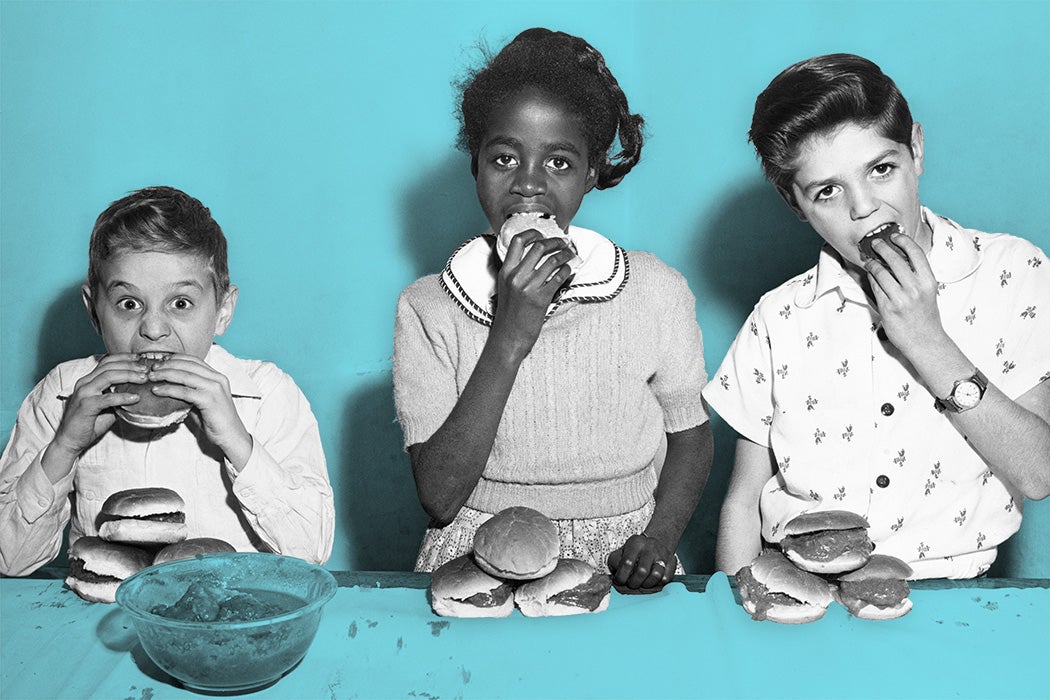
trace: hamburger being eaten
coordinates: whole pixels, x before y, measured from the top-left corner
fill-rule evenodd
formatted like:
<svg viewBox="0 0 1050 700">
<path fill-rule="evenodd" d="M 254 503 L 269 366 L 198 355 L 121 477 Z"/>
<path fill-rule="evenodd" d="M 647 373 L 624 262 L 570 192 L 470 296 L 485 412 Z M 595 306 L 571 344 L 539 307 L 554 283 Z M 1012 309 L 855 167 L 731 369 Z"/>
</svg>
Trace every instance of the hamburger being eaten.
<svg viewBox="0 0 1050 700">
<path fill-rule="evenodd" d="M 133 394 L 140 398 L 136 403 L 117 407 L 114 412 L 123 421 L 133 426 L 153 430 L 171 426 L 181 422 L 186 418 L 192 407 L 189 403 L 175 398 L 157 395 L 153 391 L 154 387 L 164 385 L 164 382 L 147 382 L 143 383 L 126 383 L 115 386 L 113 390 L 117 392 Z M 137 358 L 144 371 L 148 372 L 159 367 L 170 357 L 170 353 L 151 352 L 139 354 Z"/>
<path fill-rule="evenodd" d="M 847 511 L 833 510 L 804 513 L 789 521 L 784 528 L 785 536 L 779 545 L 786 556 L 800 568 L 806 571 L 823 574 L 834 574 L 852 571 L 861 567 L 867 562 L 873 549 L 873 545 L 867 534 L 868 522 L 861 515 Z"/>
<path fill-rule="evenodd" d="M 168 488 L 149 487 L 124 490 L 111 494 L 103 504 L 98 519 L 99 537 L 108 541 L 149 546 L 161 546 L 185 540 L 188 533 L 185 521 L 185 503 L 179 494 Z"/>
<path fill-rule="evenodd" d="M 496 253 L 500 260 L 504 260 L 511 241 L 513 237 L 525 231 L 536 230 L 545 238 L 561 238 L 567 241 L 575 253 L 575 246 L 568 235 L 561 229 L 553 215 L 537 212 L 523 212 L 514 214 L 507 218 L 497 236 L 496 245 Z M 567 264 L 574 274 L 579 268 L 583 261 L 577 254 Z M 528 248 L 522 252 L 523 256 Z"/>
<path fill-rule="evenodd" d="M 536 510 L 520 506 L 513 506 L 498 513 L 481 525 L 475 533 L 473 548 L 476 563 L 485 571 L 499 579 L 528 580 L 540 578 L 552 572 L 557 564 L 560 551 L 560 543 L 557 528 L 551 520 Z"/>
<path fill-rule="evenodd" d="M 448 561 L 431 573 L 431 607 L 437 615 L 470 618 L 497 617 L 508 617 L 514 609 L 513 591 L 510 585 L 493 577 L 478 567 L 470 553 Z"/>
<path fill-rule="evenodd" d="M 743 607 L 755 620 L 768 620 L 780 623 L 795 624 L 810 622 L 822 618 L 833 598 L 830 584 L 820 577 L 799 569 L 782 554 L 774 550 L 766 550 L 735 575 Z"/>
<path fill-rule="evenodd" d="M 94 602 L 114 603 L 116 591 L 122 581 L 152 563 L 152 557 L 149 552 L 133 546 L 108 542 L 97 537 L 86 536 L 78 539 L 68 548 L 69 570 L 64 583 L 83 599 Z"/>
<path fill-rule="evenodd" d="M 865 565 L 857 570 L 838 577 L 838 600 L 856 617 L 867 619 L 889 619 L 902 616 L 912 609 L 912 602 L 909 597 L 910 589 L 906 579 L 912 575 L 913 571 L 909 565 L 898 558 L 885 555 L 873 554 Z"/>
<path fill-rule="evenodd" d="M 515 603 L 524 615 L 532 617 L 569 615 L 600 612 L 608 608 L 611 586 L 611 577 L 606 574 L 598 573 L 592 565 L 578 559 L 560 559 L 552 572 L 542 578 L 519 585 L 514 595 Z"/>
</svg>

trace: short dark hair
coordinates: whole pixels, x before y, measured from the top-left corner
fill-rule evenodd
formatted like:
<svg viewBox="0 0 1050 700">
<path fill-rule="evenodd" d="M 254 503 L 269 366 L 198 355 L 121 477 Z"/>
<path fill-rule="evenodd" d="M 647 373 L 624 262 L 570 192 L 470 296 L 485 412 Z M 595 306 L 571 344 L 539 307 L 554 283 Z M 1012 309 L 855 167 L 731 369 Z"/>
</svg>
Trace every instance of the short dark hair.
<svg viewBox="0 0 1050 700">
<path fill-rule="evenodd" d="M 626 96 L 609 70 L 601 53 L 582 38 L 543 28 L 533 28 L 522 32 L 494 56 L 487 54 L 485 65 L 472 71 L 457 84 L 461 92 L 459 146 L 470 153 L 475 171 L 480 144 L 492 114 L 511 96 L 528 87 L 537 88 L 559 101 L 577 117 L 589 145 L 588 162 L 597 172 L 596 188 L 603 189 L 615 186 L 639 162 L 643 140 L 641 115 L 630 113 Z M 608 154 L 617 135 L 622 149 L 613 156 Z"/>
<path fill-rule="evenodd" d="M 175 188 L 164 186 L 156 186 L 138 190 L 110 204 L 98 217 L 93 228 L 89 245 L 88 286 L 96 292 L 101 282 L 99 265 L 117 254 L 129 251 L 157 251 L 198 255 L 207 261 L 212 273 L 216 298 L 221 300 L 228 291 L 230 284 L 227 255 L 227 241 L 219 225 L 212 217 L 208 208 L 195 198 Z"/>
<path fill-rule="evenodd" d="M 779 74 L 756 99 L 749 138 L 760 158 L 766 177 L 781 190 L 789 192 L 795 172 L 794 161 L 801 143 L 810 135 L 826 132 L 848 122 L 876 128 L 882 136 L 910 147 L 913 122 L 907 102 L 894 82 L 873 62 L 853 54 L 831 54 L 807 59 L 791 66 Z"/>
</svg>

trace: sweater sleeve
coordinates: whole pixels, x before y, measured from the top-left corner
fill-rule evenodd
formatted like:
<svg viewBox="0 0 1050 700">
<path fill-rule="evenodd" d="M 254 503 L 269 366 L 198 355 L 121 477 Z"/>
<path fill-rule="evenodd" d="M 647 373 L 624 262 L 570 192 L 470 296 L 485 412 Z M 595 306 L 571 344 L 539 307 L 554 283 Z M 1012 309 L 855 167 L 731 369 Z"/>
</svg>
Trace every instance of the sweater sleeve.
<svg viewBox="0 0 1050 700">
<path fill-rule="evenodd" d="M 707 379 L 701 330 L 696 319 L 695 299 L 684 277 L 672 268 L 664 266 L 667 290 L 659 295 L 666 300 L 662 308 L 662 317 L 659 330 L 659 366 L 651 381 L 652 388 L 663 410 L 666 432 L 678 432 L 704 424 L 709 418 L 701 394 Z"/>
<path fill-rule="evenodd" d="M 396 413 L 404 434 L 405 447 L 424 442 L 431 437 L 449 416 L 458 398 L 455 361 L 444 334 L 453 332 L 450 322 L 447 328 L 442 328 L 441 320 L 444 316 L 441 303 L 447 301 L 442 294 L 435 276 L 420 279 L 401 293 L 397 307 L 394 340 L 393 378 Z M 428 283 L 434 289 L 427 289 Z"/>
</svg>

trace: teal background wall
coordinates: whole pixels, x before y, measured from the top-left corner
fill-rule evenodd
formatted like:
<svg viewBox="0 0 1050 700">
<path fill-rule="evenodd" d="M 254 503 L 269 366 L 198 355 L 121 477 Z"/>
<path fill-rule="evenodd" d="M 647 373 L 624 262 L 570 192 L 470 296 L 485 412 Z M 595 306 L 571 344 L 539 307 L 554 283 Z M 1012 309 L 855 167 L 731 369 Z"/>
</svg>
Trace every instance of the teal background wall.
<svg viewBox="0 0 1050 700">
<path fill-rule="evenodd" d="M 815 234 L 797 222 L 764 181 L 746 139 L 754 97 L 781 68 L 811 55 L 844 50 L 870 57 L 898 82 L 927 133 L 927 169 L 921 184 L 925 204 L 969 227 L 1015 233 L 1050 251 L 1050 2 L 980 2 L 658 2 L 27 2 L 0 0 L 0 434 L 5 442 L 25 393 L 57 362 L 103 350 L 78 300 L 91 224 L 108 202 L 139 186 L 170 183 L 207 203 L 230 239 L 230 270 L 242 293 L 232 326 L 221 342 L 237 355 L 273 360 L 297 379 L 317 413 L 336 496 L 338 522 L 332 569 L 410 569 L 425 524 L 394 418 L 390 366 L 395 302 L 400 289 L 419 276 L 439 270 L 455 244 L 484 229 L 465 155 L 455 150 L 453 78 L 476 61 L 479 38 L 498 46 L 525 27 L 543 25 L 582 35 L 603 52 L 633 104 L 647 118 L 649 137 L 641 164 L 618 188 L 588 195 L 575 222 L 602 231 L 626 247 L 649 249 L 685 274 L 695 292 L 709 371 L 714 370 L 759 294 L 814 263 L 818 245 Z M 680 549 L 692 572 L 711 571 L 718 509 L 732 462 L 733 434 L 717 417 L 714 475 Z M 1027 505 L 1024 528 L 1002 554 L 1002 574 L 1050 577 L 1050 507 L 1044 502 Z"/>
</svg>

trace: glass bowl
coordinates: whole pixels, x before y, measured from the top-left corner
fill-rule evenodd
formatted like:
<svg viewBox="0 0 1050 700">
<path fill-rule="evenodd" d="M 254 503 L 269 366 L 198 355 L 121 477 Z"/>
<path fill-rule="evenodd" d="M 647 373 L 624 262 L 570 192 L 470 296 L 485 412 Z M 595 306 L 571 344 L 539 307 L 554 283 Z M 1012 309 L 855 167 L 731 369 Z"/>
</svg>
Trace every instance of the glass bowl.
<svg viewBox="0 0 1050 700">
<path fill-rule="evenodd" d="M 148 567 L 127 578 L 117 589 L 116 602 L 132 619 L 142 647 L 157 666 L 192 690 L 215 693 L 241 692 L 263 687 L 276 681 L 302 659 L 315 636 L 324 604 L 334 596 L 337 586 L 333 575 L 322 567 L 291 557 L 265 553 L 241 552 L 203 555 Z"/>
</svg>

